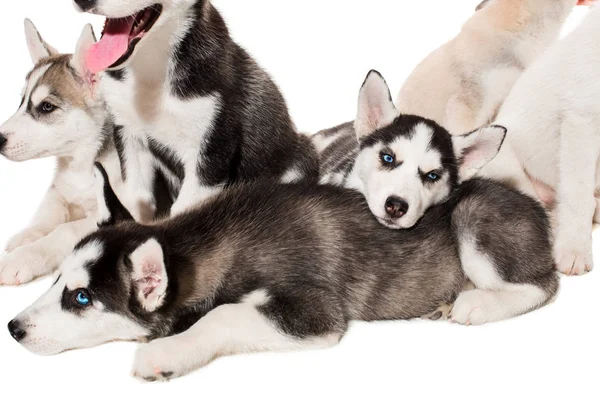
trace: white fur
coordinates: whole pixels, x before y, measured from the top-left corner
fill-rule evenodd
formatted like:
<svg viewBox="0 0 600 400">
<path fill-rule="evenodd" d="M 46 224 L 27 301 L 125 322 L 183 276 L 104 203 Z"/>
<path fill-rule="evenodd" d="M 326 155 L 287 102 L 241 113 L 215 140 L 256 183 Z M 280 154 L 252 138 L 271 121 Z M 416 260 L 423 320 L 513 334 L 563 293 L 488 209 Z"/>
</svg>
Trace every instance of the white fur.
<svg viewBox="0 0 600 400">
<path fill-rule="evenodd" d="M 144 215 L 144 207 L 152 210 L 153 158 L 147 149 L 146 138 L 151 138 L 164 145 L 180 157 L 184 165 L 185 175 L 178 198 L 172 208 L 172 214 L 177 215 L 221 191 L 223 187 L 210 187 L 200 182 L 197 175 L 198 161 L 208 133 L 221 106 L 219 97 L 211 95 L 186 101 L 180 100 L 171 94 L 171 79 L 172 61 L 164 55 L 170 55 L 173 48 L 190 27 L 185 23 L 191 0 L 165 0 L 160 2 L 164 7 L 161 17 L 136 48 L 135 53 L 124 65 L 128 67 L 126 79 L 122 82 L 104 78 L 101 83 L 101 90 L 114 115 L 116 123 L 125 127 L 124 136 L 126 147 L 127 192 L 129 196 L 122 199 L 136 220 L 149 222 L 154 215 Z M 95 12 L 111 17 L 125 17 L 158 2 L 143 0 L 126 2 L 111 0 L 98 1 Z"/>
<path fill-rule="evenodd" d="M 536 59 L 558 38 L 562 25 L 575 5 L 577 0 L 498 0 L 489 2 L 465 23 L 459 35 L 430 54 L 424 61 L 420 63 L 404 84 L 397 101 L 398 109 L 404 113 L 423 116 L 434 120 L 446 128 L 453 134 L 460 134 L 471 131 L 487 124 L 494 119 L 502 103 L 521 74 Z"/>
<path fill-rule="evenodd" d="M 160 339 L 140 347 L 136 354 L 132 374 L 138 378 L 164 380 L 181 376 L 206 365 L 217 357 L 236 354 L 266 351 L 288 351 L 327 348 L 339 343 L 340 335 L 332 335 L 302 340 L 290 337 L 280 332 L 274 324 L 256 308 L 269 302 L 269 295 L 265 290 L 259 290 L 248 295 L 241 303 L 220 306 L 209 313 L 186 332 L 172 337 Z"/>
<path fill-rule="evenodd" d="M 42 59 L 50 56 L 57 53 L 57 51 L 46 43 L 41 37 L 32 22 L 28 19 L 24 20 L 25 33 L 26 39 L 32 61 L 35 64 Z"/>
<path fill-rule="evenodd" d="M 32 92 L 39 80 L 50 66 L 45 66 L 35 70 L 29 78 L 23 91 L 24 103 L 12 117 L 0 127 L 0 132 L 7 132 L 8 141 L 2 152 L 4 156 L 15 161 L 23 161 L 36 158 L 54 156 L 58 158 L 56 174 L 51 186 L 28 227 L 10 240 L 6 248 L 9 254 L 0 257 L 0 284 L 15 285 L 26 283 L 38 277 L 52 273 L 71 252 L 73 248 L 83 237 L 96 229 L 96 191 L 94 186 L 93 165 L 101 143 L 101 134 L 105 118 L 105 110 L 100 99 L 94 100 L 89 94 L 89 82 L 83 83 L 81 89 L 82 96 L 86 96 L 89 108 L 88 112 L 68 104 L 63 105 L 64 110 L 56 110 L 51 123 L 42 123 L 34 120 L 25 110 L 30 99 L 35 107 L 44 100 L 47 90 Z M 109 174 L 113 187 L 118 192 L 122 191 L 121 171 L 118 156 L 114 153 L 107 155 L 100 160 Z M 79 59 L 83 50 L 93 34 L 87 25 L 83 32 L 78 50 L 72 59 Z M 37 40 L 43 40 L 35 30 Z"/>
<path fill-rule="evenodd" d="M 305 177 L 300 169 L 296 167 L 293 167 L 287 171 L 282 177 L 279 181 L 284 184 L 289 184 L 297 182 L 303 179 Z"/>
<path fill-rule="evenodd" d="M 496 268 L 487 256 L 478 251 L 475 241 L 468 238 L 462 238 L 460 245 L 460 254 L 462 266 L 468 278 L 475 285 L 476 289 L 466 291 L 461 293 L 455 303 L 451 313 L 452 321 L 465 325 L 480 325 L 508 319 L 528 312 L 539 307 L 549 300 L 548 294 L 537 286 L 525 284 L 511 284 L 504 281 L 499 275 Z"/>
<path fill-rule="evenodd" d="M 553 47 L 523 75 L 500 111 L 497 121 L 508 128 L 507 145 L 502 150 L 498 158 L 481 172 L 484 176 L 507 181 L 514 184 L 523 191 L 534 196 L 548 191 L 542 184 L 556 192 L 557 228 L 555 246 L 555 255 L 559 270 L 564 273 L 580 275 L 593 269 L 592 248 L 592 224 L 596 206 L 595 193 L 600 187 L 598 164 L 600 153 L 600 62 L 600 49 L 596 39 L 600 34 L 600 7 L 595 7 L 577 30 Z"/>
<path fill-rule="evenodd" d="M 359 181 L 363 183 L 352 188 L 362 191 L 368 201 L 370 209 L 380 222 L 396 229 L 409 228 L 415 225 L 428 208 L 445 200 L 450 193 L 449 177 L 445 176 L 439 181 L 431 185 L 425 185 L 421 179 L 420 172 L 427 173 L 441 168 L 441 154 L 429 148 L 432 132 L 426 125 L 418 125 L 414 130 L 411 140 L 404 137 L 398 139 L 386 146 L 381 144 L 363 151 L 359 156 L 349 181 L 349 185 L 355 185 Z M 390 221 L 386 213 L 385 206 L 387 199 L 393 196 L 399 197 L 408 203 L 409 209 L 406 215 L 397 221 Z M 382 168 L 380 157 L 381 151 L 394 153 L 398 162 L 402 162 L 402 165 L 392 170 Z"/>
<path fill-rule="evenodd" d="M 31 306 L 16 317 L 27 331 L 25 338 L 20 343 L 31 352 L 41 355 L 53 355 L 72 349 L 93 347 L 114 340 L 137 340 L 148 335 L 147 330 L 133 322 L 129 319 L 106 310 L 102 303 L 92 300 L 92 305 L 83 310 L 79 315 L 62 307 L 64 289 L 75 292 L 79 289 L 86 289 L 89 277 L 83 267 L 85 262 L 92 260 L 99 256 L 101 251 L 95 243 L 78 252 L 65 263 L 65 267 L 61 272 L 61 276 L 52 288 Z"/>
<path fill-rule="evenodd" d="M 409 135 L 399 137 L 390 143 L 377 143 L 360 151 L 345 186 L 364 193 L 371 210 L 380 223 L 392 229 L 405 229 L 413 227 L 430 207 L 442 203 L 448 198 L 451 188 L 450 176 L 442 170 L 442 154 L 430 146 L 434 132 L 427 124 L 418 124 Z M 389 95 L 388 86 L 382 76 L 375 72 L 370 72 L 359 94 L 358 115 L 355 124 L 359 140 L 393 123 L 398 114 Z M 496 156 L 505 137 L 505 129 L 498 126 L 489 126 L 465 135 L 452 137 L 456 158 L 460 160 L 459 173 L 461 180 L 469 179 Z M 409 207 L 405 215 L 398 219 L 392 219 L 387 215 L 386 202 L 391 197 L 399 198 L 407 203 Z M 392 168 L 384 166 L 381 159 L 382 153 L 394 156 L 396 165 Z M 435 182 L 424 183 L 422 176 L 432 172 L 437 173 L 441 178 Z"/>
</svg>

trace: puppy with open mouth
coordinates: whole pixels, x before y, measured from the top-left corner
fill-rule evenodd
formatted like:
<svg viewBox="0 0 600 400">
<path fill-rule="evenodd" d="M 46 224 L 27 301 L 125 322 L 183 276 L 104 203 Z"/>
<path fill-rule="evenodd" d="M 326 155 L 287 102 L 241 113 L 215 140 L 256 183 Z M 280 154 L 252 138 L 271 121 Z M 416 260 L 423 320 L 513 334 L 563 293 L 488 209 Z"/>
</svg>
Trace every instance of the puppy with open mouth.
<svg viewBox="0 0 600 400">
<path fill-rule="evenodd" d="M 230 36 L 223 18 L 208 0 L 136 0 L 124 2 L 120 0 L 74 0 L 78 9 L 107 17 L 102 37 L 89 49 L 85 61 L 92 74 L 101 74 L 100 90 L 121 130 L 119 139 L 123 146 L 122 157 L 126 186 L 131 196 L 124 200 L 138 221 L 151 221 L 155 213 L 154 199 L 150 190 L 154 164 L 165 165 L 170 172 L 169 178 L 177 190 L 177 198 L 171 210 L 173 216 L 183 212 L 189 207 L 218 193 L 228 185 L 267 178 L 286 183 L 317 179 L 318 173 L 317 157 L 308 139 L 297 134 L 282 94 L 271 78 Z"/>
</svg>

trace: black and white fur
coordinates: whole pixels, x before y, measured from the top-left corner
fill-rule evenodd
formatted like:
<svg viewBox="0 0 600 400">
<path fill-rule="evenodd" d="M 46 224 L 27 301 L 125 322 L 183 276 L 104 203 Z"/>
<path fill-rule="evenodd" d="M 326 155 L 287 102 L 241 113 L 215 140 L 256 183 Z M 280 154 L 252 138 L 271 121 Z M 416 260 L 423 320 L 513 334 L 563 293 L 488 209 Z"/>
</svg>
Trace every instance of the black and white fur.
<svg viewBox="0 0 600 400">
<path fill-rule="evenodd" d="M 477 289 L 463 293 L 459 298 L 452 313 L 454 319 L 464 322 L 467 304 L 488 303 L 489 308 L 485 312 L 479 309 L 477 319 L 496 320 L 500 316 L 516 315 L 520 309 L 531 307 L 544 297 L 540 289 L 557 283 L 553 268 L 548 218 L 541 206 L 533 199 L 501 184 L 483 180 L 468 180 L 497 155 L 506 135 L 506 129 L 498 126 L 489 126 L 462 136 L 454 136 L 433 121 L 410 115 L 399 115 L 393 104 L 387 84 L 379 72 L 371 71 L 360 92 L 356 124 L 346 124 L 317 134 L 313 140 L 321 155 L 321 183 L 342 186 L 359 191 L 365 196 L 372 212 L 384 226 L 394 229 L 417 229 L 432 209 L 447 207 L 452 216 L 464 271 Z M 452 209 L 457 204 L 467 205 L 477 218 L 469 217 Z M 478 197 L 496 199 L 494 207 L 481 206 L 471 200 Z M 392 155 L 394 163 L 385 163 L 384 157 Z M 433 172 L 437 179 L 428 179 L 428 175 Z M 520 256 L 513 257 L 516 247 Z"/>
<path fill-rule="evenodd" d="M 374 219 L 361 193 L 339 187 L 296 184 L 280 186 L 265 182 L 230 188 L 193 210 L 163 222 L 147 226 L 136 224 L 111 191 L 105 171 L 98 169 L 98 189 L 106 198 L 101 212 L 111 223 L 82 241 L 64 264 L 51 290 L 8 324 L 11 335 L 25 347 L 36 354 L 50 355 L 118 340 L 151 341 L 137 350 L 132 375 L 149 381 L 172 379 L 204 366 L 219 356 L 258 351 L 284 351 L 325 348 L 337 344 L 345 334 L 350 320 L 390 320 L 415 318 L 436 312 L 440 304 L 455 302 L 452 318 L 462 324 L 483 324 L 534 310 L 552 300 L 559 286 L 553 266 L 545 214 L 534 201 L 500 185 L 485 181 L 472 181 L 464 185 L 447 203 L 430 209 L 417 226 L 409 230 L 388 230 Z M 460 294 L 468 277 L 476 282 L 478 289 Z M 489 217 L 500 219 L 493 229 L 488 228 Z"/>
<path fill-rule="evenodd" d="M 105 0 L 75 1 L 78 9 L 113 18 L 124 18 L 150 7 L 161 6 L 161 15 L 126 62 L 108 71 L 101 81 L 101 90 L 119 126 L 119 141 L 126 185 L 132 198 L 125 201 L 136 219 L 142 221 L 151 220 L 154 212 L 154 201 L 150 188 L 153 173 L 152 164 L 157 163 L 168 171 L 179 192 L 171 214 L 176 215 L 216 194 L 230 184 L 270 177 L 285 183 L 317 178 L 318 174 L 318 161 L 310 142 L 296 132 L 282 95 L 270 76 L 256 64 L 250 55 L 233 41 L 221 16 L 208 0 Z"/>
</svg>

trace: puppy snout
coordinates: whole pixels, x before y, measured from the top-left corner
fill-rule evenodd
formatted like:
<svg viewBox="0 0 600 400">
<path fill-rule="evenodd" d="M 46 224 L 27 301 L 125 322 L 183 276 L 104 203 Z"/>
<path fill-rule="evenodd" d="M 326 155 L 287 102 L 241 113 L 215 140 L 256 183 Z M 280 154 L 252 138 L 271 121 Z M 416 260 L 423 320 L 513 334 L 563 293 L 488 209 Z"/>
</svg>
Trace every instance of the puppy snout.
<svg viewBox="0 0 600 400">
<path fill-rule="evenodd" d="M 7 142 L 7 139 L 5 135 L 0 133 L 0 151 L 4 148 Z"/>
<path fill-rule="evenodd" d="M 408 203 L 404 200 L 400 198 L 395 197 L 391 197 L 386 200 L 385 206 L 386 212 L 392 219 L 398 219 L 403 217 L 408 212 L 409 208 Z"/>
<path fill-rule="evenodd" d="M 24 339 L 26 335 L 26 331 L 23 329 L 21 324 L 16 320 L 11 320 L 13 321 L 9 322 L 8 327 L 9 332 L 13 338 L 14 339 L 18 342 L 19 342 Z"/>
<path fill-rule="evenodd" d="M 96 6 L 97 0 L 74 0 L 74 2 L 77 6 L 79 10 L 85 12 L 90 10 Z"/>
</svg>

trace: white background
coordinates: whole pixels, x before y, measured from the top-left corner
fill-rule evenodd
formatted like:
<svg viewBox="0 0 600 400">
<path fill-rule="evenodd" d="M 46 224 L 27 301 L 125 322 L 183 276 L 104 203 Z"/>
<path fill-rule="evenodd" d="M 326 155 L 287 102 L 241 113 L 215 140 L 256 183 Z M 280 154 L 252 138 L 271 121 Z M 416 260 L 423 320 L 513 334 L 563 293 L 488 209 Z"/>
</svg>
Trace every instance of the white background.
<svg viewBox="0 0 600 400">
<path fill-rule="evenodd" d="M 420 321 L 354 325 L 340 346 L 332 350 L 306 353 L 238 356 L 220 360 L 201 371 L 168 384 L 140 384 L 129 376 L 135 344 L 118 344 L 46 358 L 31 355 L 12 340 L 3 326 L 51 285 L 48 280 L 20 288 L 0 288 L 0 398 L 44 398 L 51 394 L 82 399 L 107 398 L 110 394 L 123 398 L 155 399 L 200 398 L 358 398 L 569 399 L 600 399 L 600 322 L 600 271 L 585 277 L 564 279 L 562 292 L 557 302 L 538 312 L 507 322 L 476 328 Z M 414 66 L 432 50 L 457 34 L 462 23 L 471 15 L 479 0 L 435 0 L 421 1 L 375 0 L 348 1 L 320 0 L 285 1 L 277 0 L 214 0 L 228 22 L 234 36 L 275 76 L 287 99 L 299 129 L 313 132 L 354 118 L 357 92 L 369 68 L 380 69 L 395 93 Z M 25 43 L 21 21 L 30 16 L 50 44 L 65 52 L 71 52 L 85 22 L 93 21 L 98 33 L 102 19 L 75 12 L 69 0 L 21 0 L 3 2 L 4 9 L 0 14 L 0 120 L 6 120 L 18 107 L 24 76 L 31 66 Z M 53 169 L 52 159 L 16 164 L 0 160 L 0 243 L 25 226 L 50 181 Z M 579 8 L 568 23 L 567 31 L 575 27 L 587 10 Z"/>
</svg>

